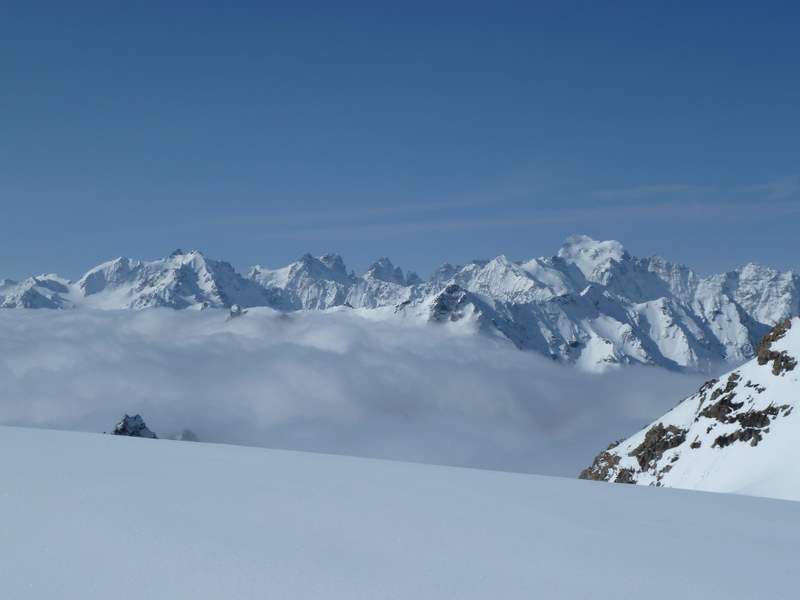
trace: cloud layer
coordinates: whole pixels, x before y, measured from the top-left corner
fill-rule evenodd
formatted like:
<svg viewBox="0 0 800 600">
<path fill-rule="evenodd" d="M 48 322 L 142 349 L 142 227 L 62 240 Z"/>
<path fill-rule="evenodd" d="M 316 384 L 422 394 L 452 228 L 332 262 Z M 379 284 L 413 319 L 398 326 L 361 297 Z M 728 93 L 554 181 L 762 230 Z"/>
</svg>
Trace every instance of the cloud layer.
<svg viewBox="0 0 800 600">
<path fill-rule="evenodd" d="M 459 334 L 445 328 L 371 320 L 350 312 L 281 315 L 267 309 L 255 309 L 243 317 L 227 322 L 225 312 L 152 310 L 116 312 L 0 311 L 0 423 L 108 432 L 123 413 L 142 413 L 151 429 L 164 436 L 190 427 L 201 440 L 573 476 L 612 440 L 626 436 L 667 410 L 699 385 L 701 379 L 647 368 L 626 368 L 602 375 L 586 374 L 486 338 Z"/>
</svg>

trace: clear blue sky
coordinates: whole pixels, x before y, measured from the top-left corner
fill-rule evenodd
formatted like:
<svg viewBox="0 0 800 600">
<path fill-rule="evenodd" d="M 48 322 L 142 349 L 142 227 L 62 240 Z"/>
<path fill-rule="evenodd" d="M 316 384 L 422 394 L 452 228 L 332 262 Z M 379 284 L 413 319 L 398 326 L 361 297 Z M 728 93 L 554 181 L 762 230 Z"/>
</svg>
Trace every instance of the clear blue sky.
<svg viewBox="0 0 800 600">
<path fill-rule="evenodd" d="M 117 254 L 152 259 L 179 247 L 197 248 L 242 267 L 255 263 L 278 266 L 304 253 L 340 252 L 352 268 L 362 268 L 381 254 L 424 274 L 440 263 L 504 254 L 517 259 L 555 252 L 563 237 L 575 232 L 622 240 L 634 254 L 658 253 L 710 272 L 752 259 L 782 267 L 800 266 L 795 243 L 800 228 L 800 12 L 796 3 L 606 2 L 396 2 L 102 2 L 3 2 L 0 11 L 0 276 L 19 277 L 52 269 L 71 277 Z"/>
</svg>

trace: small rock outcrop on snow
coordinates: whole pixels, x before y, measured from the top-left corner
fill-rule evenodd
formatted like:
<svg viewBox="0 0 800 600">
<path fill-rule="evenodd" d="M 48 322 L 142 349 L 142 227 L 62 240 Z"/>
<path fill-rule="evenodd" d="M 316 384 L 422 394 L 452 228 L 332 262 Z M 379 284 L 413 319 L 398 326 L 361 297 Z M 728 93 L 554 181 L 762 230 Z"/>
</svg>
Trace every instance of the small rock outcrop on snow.
<svg viewBox="0 0 800 600">
<path fill-rule="evenodd" d="M 156 439 L 157 435 L 147 427 L 142 417 L 138 414 L 132 416 L 125 414 L 121 420 L 116 424 L 112 432 L 113 435 Z"/>
<path fill-rule="evenodd" d="M 231 320 L 243 316 L 247 314 L 247 310 L 244 309 L 238 305 L 235 304 L 230 307 L 229 311 L 228 320 Z"/>
<path fill-rule="evenodd" d="M 168 257 L 150 262 L 120 258 L 95 267 L 74 283 L 51 274 L 20 281 L 0 280 L 0 308 L 70 309 L 74 308 L 119 309 L 169 308 L 180 309 L 269 307 L 280 311 L 323 310 L 340 307 L 360 309 L 384 309 L 389 316 L 437 323 L 501 337 L 518 347 L 595 371 L 627 363 L 657 365 L 678 370 L 710 372 L 723 362 L 739 363 L 755 356 L 757 342 L 774 324 L 800 313 L 800 275 L 751 264 L 726 273 L 703 278 L 689 268 L 658 257 L 640 258 L 632 255 L 617 241 L 596 241 L 586 236 L 570 236 L 554 256 L 514 262 L 502 255 L 491 260 L 476 260 L 461 266 L 443 265 L 426 282 L 381 257 L 361 274 L 348 271 L 340 255 L 305 256 L 282 268 L 253 267 L 245 278 L 226 262 L 212 260 L 197 251 L 176 250 Z"/>
<path fill-rule="evenodd" d="M 800 440 L 800 419 L 794 410 L 800 402 L 800 369 L 796 369 L 800 348 L 800 318 L 780 322 L 767 334 L 758 346 L 756 358 L 720 378 L 707 381 L 697 393 L 684 400 L 663 417 L 628 439 L 615 443 L 595 457 L 593 464 L 580 474 L 580 478 L 624 483 L 772 495 L 800 499 L 800 468 L 797 464 L 797 444 Z"/>
</svg>

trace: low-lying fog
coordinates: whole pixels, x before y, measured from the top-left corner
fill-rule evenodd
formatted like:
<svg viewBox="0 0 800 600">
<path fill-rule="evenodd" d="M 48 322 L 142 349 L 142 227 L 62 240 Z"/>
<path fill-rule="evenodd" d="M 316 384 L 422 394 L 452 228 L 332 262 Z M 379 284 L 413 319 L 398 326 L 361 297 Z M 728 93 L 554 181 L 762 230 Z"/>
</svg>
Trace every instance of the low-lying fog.
<svg viewBox="0 0 800 600">
<path fill-rule="evenodd" d="M 163 309 L 138 312 L 46 311 L 0 311 L 0 424 L 34 426 L 108 432 L 123 413 L 141 413 L 152 430 L 165 437 L 189 427 L 202 440 L 570 476 L 575 476 L 609 442 L 630 434 L 663 413 L 699 386 L 703 378 L 642 367 L 627 367 L 601 375 L 584 373 L 488 338 L 453 333 L 442 327 L 369 320 L 349 312 L 280 315 L 267 309 L 251 310 L 247 315 L 228 321 L 226 311 L 175 311 Z"/>
</svg>

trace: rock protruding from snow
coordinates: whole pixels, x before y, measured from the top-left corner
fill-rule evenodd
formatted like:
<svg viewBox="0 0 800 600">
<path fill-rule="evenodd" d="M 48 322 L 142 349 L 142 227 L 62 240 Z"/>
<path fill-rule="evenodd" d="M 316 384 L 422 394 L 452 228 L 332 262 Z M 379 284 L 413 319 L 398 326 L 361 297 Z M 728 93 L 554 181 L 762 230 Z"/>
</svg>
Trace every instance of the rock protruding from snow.
<svg viewBox="0 0 800 600">
<path fill-rule="evenodd" d="M 246 315 L 248 311 L 244 309 L 237 304 L 235 304 L 230 307 L 229 312 L 228 321 Z"/>
<path fill-rule="evenodd" d="M 683 401 L 663 417 L 633 436 L 611 446 L 597 456 L 590 467 L 580 474 L 580 478 L 617 482 L 718 491 L 727 491 L 797 497 L 800 493 L 800 469 L 797 465 L 797 444 L 800 439 L 800 420 L 795 410 L 800 403 L 800 374 L 796 368 L 800 350 L 800 318 L 780 322 L 759 344 L 757 357 L 734 371 L 705 383 L 698 392 Z"/>
<path fill-rule="evenodd" d="M 156 434 L 147 427 L 142 417 L 138 414 L 132 416 L 125 414 L 121 420 L 116 424 L 112 433 L 114 435 L 155 439 L 157 438 Z"/>
</svg>

